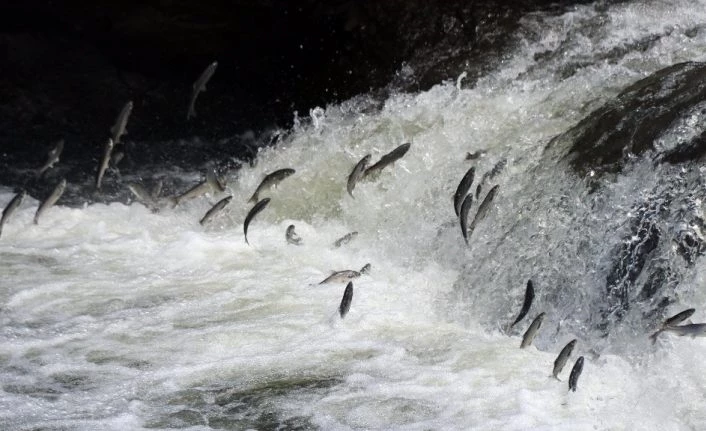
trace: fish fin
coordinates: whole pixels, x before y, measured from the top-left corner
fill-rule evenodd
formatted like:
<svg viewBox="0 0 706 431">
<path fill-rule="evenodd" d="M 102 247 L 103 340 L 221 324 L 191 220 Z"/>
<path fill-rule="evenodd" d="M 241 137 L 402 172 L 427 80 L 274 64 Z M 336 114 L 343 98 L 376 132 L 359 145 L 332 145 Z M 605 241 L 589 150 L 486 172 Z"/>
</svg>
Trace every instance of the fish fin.
<svg viewBox="0 0 706 431">
<path fill-rule="evenodd" d="M 663 331 L 661 328 L 660 330 L 649 336 L 651 337 L 648 337 L 652 340 L 652 344 L 655 344 L 657 340 L 657 336 Z"/>
<path fill-rule="evenodd" d="M 258 200 L 258 196 L 256 192 L 248 201 L 250 203 L 256 203 Z"/>
<path fill-rule="evenodd" d="M 560 382 L 562 381 L 555 375 L 550 376 Z"/>
</svg>

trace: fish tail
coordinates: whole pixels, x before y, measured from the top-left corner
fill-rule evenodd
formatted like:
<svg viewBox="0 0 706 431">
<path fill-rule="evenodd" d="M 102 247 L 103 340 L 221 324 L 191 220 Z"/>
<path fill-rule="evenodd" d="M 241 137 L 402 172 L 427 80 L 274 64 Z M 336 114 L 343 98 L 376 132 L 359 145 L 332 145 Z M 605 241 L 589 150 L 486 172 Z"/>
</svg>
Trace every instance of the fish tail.
<svg viewBox="0 0 706 431">
<path fill-rule="evenodd" d="M 248 202 L 251 203 L 256 203 L 258 200 L 258 194 L 256 191 L 251 198 L 250 198 Z"/>
<path fill-rule="evenodd" d="M 662 329 L 661 329 L 648 337 L 652 340 L 652 344 L 655 344 L 657 340 L 658 335 L 664 330 Z"/>
</svg>

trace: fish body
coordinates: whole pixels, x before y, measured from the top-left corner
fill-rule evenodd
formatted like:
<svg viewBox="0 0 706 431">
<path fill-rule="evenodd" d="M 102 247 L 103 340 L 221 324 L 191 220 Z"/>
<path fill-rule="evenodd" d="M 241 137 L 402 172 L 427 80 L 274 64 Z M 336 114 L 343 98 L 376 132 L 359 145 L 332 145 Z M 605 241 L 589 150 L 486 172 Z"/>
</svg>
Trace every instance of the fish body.
<svg viewBox="0 0 706 431">
<path fill-rule="evenodd" d="M 662 327 L 669 326 L 675 326 L 692 316 L 695 312 L 695 308 L 691 308 L 683 311 L 667 319 L 663 323 Z"/>
<path fill-rule="evenodd" d="M 466 173 L 459 184 L 456 191 L 454 195 L 454 207 L 456 215 L 459 216 L 460 207 L 473 183 L 475 175 L 475 167 L 471 167 Z"/>
<path fill-rule="evenodd" d="M 468 243 L 468 214 L 472 204 L 473 200 L 473 195 L 469 194 L 465 196 L 465 197 L 460 207 L 459 215 L 459 219 L 463 237 L 467 245 Z"/>
<path fill-rule="evenodd" d="M 128 101 L 124 106 L 111 129 L 113 143 L 116 144 L 120 143 L 121 137 L 127 133 L 126 128 L 127 123 L 130 115 L 133 108 L 133 101 Z"/>
<path fill-rule="evenodd" d="M 300 245 L 301 243 L 301 238 L 296 234 L 294 225 L 289 225 L 286 231 L 286 239 L 287 243 L 294 245 Z"/>
<path fill-rule="evenodd" d="M 523 304 L 520 313 L 514 321 L 510 326 L 511 328 L 518 323 L 525 317 L 528 312 L 530 308 L 535 295 L 532 281 L 528 280 L 525 293 Z"/>
<path fill-rule="evenodd" d="M 26 195 L 26 190 L 22 190 L 13 197 L 3 211 L 0 220 L 0 236 L 2 233 L 2 228 L 9 218 L 17 209 L 22 203 Z"/>
<path fill-rule="evenodd" d="M 209 169 L 206 174 L 206 181 L 209 185 L 212 192 L 225 192 L 225 186 L 218 178 L 214 170 Z"/>
<path fill-rule="evenodd" d="M 479 206 L 473 221 L 469 227 L 468 235 L 470 236 L 474 230 L 477 224 L 485 218 L 490 209 L 491 204 L 499 188 L 499 185 L 495 185 L 488 193 L 483 200 Z"/>
<path fill-rule="evenodd" d="M 530 345 L 538 332 L 545 316 L 544 311 L 535 318 L 523 336 L 520 348 L 524 348 Z"/>
<path fill-rule="evenodd" d="M 334 246 L 337 248 L 348 243 L 358 235 L 358 231 L 355 231 L 348 233 L 334 242 Z"/>
<path fill-rule="evenodd" d="M 146 188 L 141 184 L 133 182 L 127 184 L 127 186 L 136 199 L 138 201 L 153 212 L 157 212 L 159 210 L 159 206 L 156 199 L 154 198 L 152 193 L 148 192 Z"/>
<path fill-rule="evenodd" d="M 387 166 L 393 163 L 399 159 L 404 156 L 409 149 L 412 143 L 406 143 L 399 146 L 393 150 L 389 153 L 385 155 L 376 163 L 365 170 L 364 178 L 365 178 L 379 174 L 379 172 Z"/>
<path fill-rule="evenodd" d="M 96 189 L 100 190 L 102 182 L 103 177 L 108 166 L 110 161 L 112 151 L 114 147 L 114 142 L 112 138 L 108 138 L 108 140 L 104 148 L 104 150 L 100 165 L 99 166 L 96 182 Z"/>
<path fill-rule="evenodd" d="M 265 208 L 270 201 L 270 198 L 264 198 L 255 204 L 252 209 L 248 213 L 244 222 L 244 231 L 245 241 L 248 245 L 247 234 L 248 228 L 250 223 L 255 216 Z"/>
<path fill-rule="evenodd" d="M 208 210 L 199 223 L 203 225 L 207 222 L 222 210 L 231 200 L 233 196 L 227 196 L 216 203 L 213 207 Z"/>
<path fill-rule="evenodd" d="M 248 202 L 257 202 L 258 200 L 259 193 L 269 188 L 278 184 L 283 180 L 296 172 L 294 169 L 288 168 L 284 168 L 273 172 L 265 176 Z"/>
<path fill-rule="evenodd" d="M 553 373 L 553 377 L 558 380 L 559 380 L 558 376 L 562 370 L 569 358 L 578 340 L 574 339 L 567 343 L 554 362 Z"/>
<path fill-rule="evenodd" d="M 220 182 L 213 171 L 209 170 L 206 174 L 206 180 L 199 183 L 177 197 L 175 199 L 177 205 L 184 201 L 198 197 L 208 193 L 224 192 L 225 188 Z"/>
<path fill-rule="evenodd" d="M 371 158 L 371 154 L 367 154 L 357 163 L 352 171 L 349 175 L 347 181 L 347 191 L 350 196 L 354 197 L 352 193 L 357 183 L 365 174 L 366 169 L 369 162 Z"/>
<path fill-rule="evenodd" d="M 52 192 L 41 204 L 35 214 L 34 220 L 34 224 L 38 224 L 39 217 L 58 201 L 58 200 L 64 192 L 66 187 L 67 183 L 66 179 L 62 179 Z"/>
<path fill-rule="evenodd" d="M 328 277 L 319 283 L 320 284 L 332 283 L 339 282 L 344 282 L 349 281 L 360 276 L 362 272 L 351 270 L 344 270 L 342 271 L 338 271 L 334 272 Z"/>
<path fill-rule="evenodd" d="M 199 77 L 194 83 L 192 87 L 192 92 L 188 110 L 187 115 L 187 121 L 196 116 L 195 107 L 196 99 L 200 92 L 206 91 L 207 89 L 206 85 L 213 75 L 217 67 L 218 63 L 215 61 L 205 69 Z"/>
<path fill-rule="evenodd" d="M 675 326 L 671 326 L 665 327 L 662 331 L 668 332 L 672 332 L 680 336 L 691 336 L 692 338 L 698 336 L 706 336 L 706 323 L 700 323 L 696 324 L 690 324 Z"/>
<path fill-rule="evenodd" d="M 577 359 L 571 371 L 568 384 L 569 390 L 575 392 L 577 388 L 577 382 L 582 372 L 584 361 L 584 357 L 582 356 Z"/>
<path fill-rule="evenodd" d="M 36 171 L 36 177 L 38 178 L 42 176 L 44 172 L 53 167 L 59 160 L 64 147 L 64 139 L 59 140 L 54 148 L 48 152 L 48 158 L 46 163 Z"/>
<path fill-rule="evenodd" d="M 476 191 L 476 198 L 478 198 L 482 189 L 482 187 L 486 182 L 491 180 L 497 176 L 505 167 L 508 159 L 504 158 L 497 162 L 491 170 L 485 173 L 479 182 Z"/>
<path fill-rule="evenodd" d="M 349 311 L 352 300 L 353 294 L 353 283 L 349 282 L 346 287 L 339 307 L 339 314 L 342 320 L 346 316 Z"/>
</svg>

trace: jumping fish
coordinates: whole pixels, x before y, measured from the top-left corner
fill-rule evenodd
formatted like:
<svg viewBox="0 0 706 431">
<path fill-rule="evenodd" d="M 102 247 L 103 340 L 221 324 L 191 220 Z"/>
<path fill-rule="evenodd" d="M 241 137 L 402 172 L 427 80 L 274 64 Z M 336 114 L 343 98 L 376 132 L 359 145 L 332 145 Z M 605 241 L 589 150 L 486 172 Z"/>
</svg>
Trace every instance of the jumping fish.
<svg viewBox="0 0 706 431">
<path fill-rule="evenodd" d="M 475 167 L 471 167 L 466 173 L 459 184 L 456 191 L 454 195 L 454 206 L 456 215 L 459 216 L 460 207 L 472 184 L 474 180 L 475 172 Z"/>
<path fill-rule="evenodd" d="M 461 205 L 459 215 L 459 219 L 463 237 L 467 245 L 468 243 L 468 225 L 467 227 L 468 219 L 468 214 L 473 201 L 473 197 L 471 193 L 465 196 L 465 197 Z"/>
<path fill-rule="evenodd" d="M 161 194 L 163 187 L 163 180 L 159 179 L 155 184 L 152 189 L 150 193 L 151 196 L 155 201 L 158 200 Z"/>
<path fill-rule="evenodd" d="M 62 179 L 52 192 L 41 204 L 35 214 L 34 220 L 34 224 L 38 224 L 39 217 L 47 210 L 56 203 L 61 196 L 65 190 L 67 183 L 66 179 Z"/>
<path fill-rule="evenodd" d="M 383 169 L 387 166 L 393 163 L 399 159 L 404 156 L 409 149 L 412 143 L 404 143 L 393 150 L 389 153 L 383 156 L 378 162 L 366 169 L 363 178 L 371 177 L 378 174 Z"/>
<path fill-rule="evenodd" d="M 706 323 L 701 323 L 697 324 L 690 324 L 675 326 L 666 326 L 650 336 L 654 344 L 658 335 L 662 332 L 672 332 L 680 336 L 691 336 L 692 338 L 698 336 L 706 336 Z"/>
<path fill-rule="evenodd" d="M 258 200 L 259 193 L 273 186 L 276 186 L 283 180 L 296 172 L 294 169 L 288 168 L 284 168 L 273 172 L 265 176 L 248 202 L 257 202 Z"/>
<path fill-rule="evenodd" d="M 538 332 L 545 316 L 544 311 L 535 318 L 523 336 L 520 348 L 524 348 L 530 345 Z"/>
<path fill-rule="evenodd" d="M 470 236 L 479 222 L 482 221 L 489 211 L 490 210 L 490 206 L 499 188 L 499 185 L 495 185 L 488 193 L 478 208 L 477 212 L 469 228 L 468 235 Z"/>
<path fill-rule="evenodd" d="M 521 310 L 519 314 L 512 324 L 510 325 L 510 329 L 524 318 L 528 312 L 531 306 L 532 302 L 534 298 L 534 290 L 532 281 L 528 280 L 525 293 L 524 300 Z"/>
<path fill-rule="evenodd" d="M 199 223 L 203 226 L 207 222 L 215 215 L 221 211 L 231 200 L 233 196 L 227 196 L 216 203 L 212 208 L 208 210 Z"/>
<path fill-rule="evenodd" d="M 367 154 L 356 164 L 352 171 L 349 175 L 347 181 L 347 188 L 348 194 L 352 197 L 354 197 L 352 193 L 357 183 L 365 174 L 366 169 L 372 155 Z"/>
<path fill-rule="evenodd" d="M 252 209 L 248 213 L 244 222 L 244 229 L 245 243 L 249 244 L 247 237 L 248 226 L 254 217 L 265 208 L 270 201 L 270 198 L 264 198 L 255 204 Z"/>
<path fill-rule="evenodd" d="M 135 197 L 137 201 L 141 202 L 142 204 L 153 212 L 157 212 L 159 210 L 159 206 L 153 195 L 146 190 L 143 185 L 135 182 L 131 182 L 127 184 L 128 188 Z"/>
<path fill-rule="evenodd" d="M 119 144 L 121 139 L 122 135 L 127 134 L 126 127 L 129 117 L 133 108 L 133 101 L 128 101 L 124 106 L 116 120 L 116 123 L 111 127 L 112 139 L 114 144 Z"/>
<path fill-rule="evenodd" d="M 345 270 L 341 271 L 336 271 L 318 284 L 332 283 L 339 282 L 344 282 L 349 281 L 360 276 L 362 272 L 351 270 Z"/>
<path fill-rule="evenodd" d="M 46 163 L 40 168 L 36 172 L 36 177 L 39 178 L 44 174 L 44 172 L 53 167 L 59 160 L 64 147 L 64 139 L 59 140 L 54 148 L 48 152 L 48 158 Z"/>
<path fill-rule="evenodd" d="M 209 193 L 223 192 L 225 188 L 220 182 L 212 170 L 208 170 L 206 174 L 206 180 L 199 183 L 176 198 L 175 199 L 177 205 L 184 201 Z"/>
<path fill-rule="evenodd" d="M 337 248 L 348 243 L 358 235 L 358 234 L 357 230 L 352 232 L 348 233 L 334 242 L 334 246 Z"/>
<path fill-rule="evenodd" d="M 205 69 L 199 77 L 194 83 L 192 87 L 192 93 L 187 114 L 187 122 L 192 117 L 196 117 L 195 106 L 196 99 L 199 93 L 207 90 L 206 85 L 214 73 L 218 64 L 215 60 Z"/>
<path fill-rule="evenodd" d="M 97 176 L 96 183 L 96 189 L 100 190 L 103 177 L 106 170 L 108 166 L 111 156 L 112 151 L 114 146 L 114 142 L 112 138 L 108 138 L 108 140 L 104 148 L 103 156 L 100 163 Z"/>
<path fill-rule="evenodd" d="M 289 225 L 286 231 L 286 239 L 287 243 L 295 245 L 300 245 L 301 243 L 301 238 L 296 234 L 294 225 Z"/>
<path fill-rule="evenodd" d="M 683 311 L 667 319 L 663 323 L 662 327 L 669 326 L 675 326 L 692 316 L 695 312 L 695 308 L 691 308 Z"/>
<path fill-rule="evenodd" d="M 349 282 L 346 287 L 339 307 L 339 314 L 342 320 L 346 315 L 350 308 L 351 303 L 353 294 L 353 283 Z"/>
<path fill-rule="evenodd" d="M 582 356 L 577 359 L 571 371 L 568 386 L 570 391 L 576 391 L 577 387 L 577 382 L 582 372 L 584 361 L 584 357 Z"/>
<path fill-rule="evenodd" d="M 554 362 L 553 373 L 553 377 L 558 380 L 559 380 L 558 376 L 562 370 L 569 358 L 578 340 L 574 339 L 567 343 Z"/>
<path fill-rule="evenodd" d="M 0 236 L 2 233 L 2 229 L 5 223 L 9 218 L 22 203 L 26 195 L 26 190 L 22 190 L 15 195 L 5 208 L 2 213 L 2 217 L 0 219 Z"/>
</svg>

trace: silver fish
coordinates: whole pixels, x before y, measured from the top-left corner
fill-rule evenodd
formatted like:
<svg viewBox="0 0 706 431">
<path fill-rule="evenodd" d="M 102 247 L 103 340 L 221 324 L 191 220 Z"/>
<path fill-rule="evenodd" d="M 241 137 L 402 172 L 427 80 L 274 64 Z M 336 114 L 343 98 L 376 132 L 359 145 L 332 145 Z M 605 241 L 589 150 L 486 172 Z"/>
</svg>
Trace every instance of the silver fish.
<svg viewBox="0 0 706 431">
<path fill-rule="evenodd" d="M 389 153 L 385 155 L 376 163 L 365 170 L 364 178 L 371 177 L 378 175 L 385 167 L 393 163 L 399 159 L 404 156 L 409 149 L 412 143 L 406 143 L 399 146 Z"/>
<path fill-rule="evenodd" d="M 485 218 L 490 209 L 491 204 L 499 188 L 499 185 L 495 185 L 488 193 L 480 205 L 472 222 L 468 230 L 469 237 L 473 232 L 477 224 Z"/>
<path fill-rule="evenodd" d="M 535 318 L 523 336 L 520 348 L 524 348 L 530 345 L 538 332 L 545 316 L 544 311 Z"/>
<path fill-rule="evenodd" d="M 133 101 L 128 101 L 124 106 L 116 120 L 115 124 L 111 127 L 112 139 L 115 144 L 119 144 L 122 136 L 125 134 L 127 134 L 126 127 L 129 117 L 133 108 Z"/>
<path fill-rule="evenodd" d="M 26 191 L 22 190 L 13 197 L 5 208 L 2 213 L 2 217 L 0 219 L 0 236 L 2 233 L 2 229 L 4 225 L 9 218 L 22 203 L 26 195 Z"/>
<path fill-rule="evenodd" d="M 365 174 L 366 169 L 372 155 L 367 154 L 356 164 L 352 171 L 349 175 L 347 181 L 347 190 L 350 196 L 354 197 L 352 193 L 357 183 Z"/>
<path fill-rule="evenodd" d="M 346 287 L 341 302 L 339 306 L 339 314 L 342 319 L 346 316 L 349 310 L 352 301 L 353 293 L 353 283 L 349 282 Z"/>
<path fill-rule="evenodd" d="M 498 162 L 496 164 L 491 170 L 485 173 L 479 182 L 476 191 L 476 198 L 478 198 L 482 189 L 482 187 L 486 182 L 491 180 L 499 174 L 505 167 L 507 163 L 507 159 L 503 158 Z"/>
<path fill-rule="evenodd" d="M 701 323 L 697 324 L 690 324 L 675 326 L 666 326 L 650 336 L 654 344 L 658 335 L 662 332 L 672 332 L 680 336 L 691 336 L 692 338 L 698 336 L 706 336 L 706 323 Z"/>
<path fill-rule="evenodd" d="M 159 199 L 161 192 L 163 188 L 163 180 L 161 179 L 155 183 L 150 193 L 151 196 L 155 201 Z"/>
<path fill-rule="evenodd" d="M 370 271 L 371 267 L 371 265 L 372 264 L 368 263 L 364 265 L 359 271 L 360 274 L 366 274 Z"/>
<path fill-rule="evenodd" d="M 465 197 L 461 205 L 459 213 L 459 219 L 463 237 L 467 245 L 468 243 L 468 229 L 467 225 L 468 221 L 468 214 L 472 204 L 473 198 L 472 194 L 465 195 Z"/>
<path fill-rule="evenodd" d="M 38 224 L 39 217 L 58 201 L 58 200 L 64 192 L 66 187 L 67 183 L 66 179 L 62 179 L 52 192 L 41 204 L 35 214 L 34 220 L 34 224 Z"/>
<path fill-rule="evenodd" d="M 205 69 L 199 77 L 194 83 L 192 87 L 192 93 L 187 114 L 187 121 L 192 117 L 196 117 L 195 106 L 196 99 L 200 92 L 206 91 L 206 85 L 214 73 L 218 64 L 215 60 Z"/>
<path fill-rule="evenodd" d="M 273 172 L 265 176 L 248 202 L 257 202 L 259 194 L 260 193 L 269 188 L 278 184 L 283 180 L 296 172 L 294 169 L 288 168 L 284 168 Z"/>
<path fill-rule="evenodd" d="M 532 281 L 528 280 L 526 288 L 524 300 L 520 313 L 513 323 L 510 325 L 510 329 L 516 324 L 520 322 L 525 316 L 528 312 L 531 306 L 532 302 L 534 298 L 534 290 Z"/>
<path fill-rule="evenodd" d="M 254 217 L 265 208 L 270 201 L 270 198 L 264 198 L 255 204 L 252 209 L 248 213 L 244 222 L 244 229 L 245 243 L 249 244 L 247 237 L 248 226 Z"/>
<path fill-rule="evenodd" d="M 577 382 L 582 372 L 584 361 L 584 357 L 582 356 L 578 358 L 573 367 L 570 374 L 568 386 L 570 391 L 576 391 L 577 387 Z"/>
<path fill-rule="evenodd" d="M 216 203 L 212 208 L 208 210 L 199 223 L 203 225 L 207 222 L 214 216 L 220 212 L 231 200 L 233 196 L 227 196 Z"/>
<path fill-rule="evenodd" d="M 349 281 L 355 278 L 360 277 L 361 272 L 352 270 L 345 270 L 341 271 L 336 271 L 318 284 L 321 284 L 343 282 Z"/>
<path fill-rule="evenodd" d="M 39 178 L 43 175 L 43 173 L 54 166 L 59 160 L 64 147 L 64 139 L 59 140 L 54 148 L 48 152 L 48 158 L 46 163 L 40 168 L 36 172 L 36 177 Z"/>
<path fill-rule="evenodd" d="M 695 312 L 695 308 L 691 308 L 683 311 L 667 319 L 663 322 L 663 326 L 674 326 L 678 324 L 692 316 Z"/>
<path fill-rule="evenodd" d="M 195 198 L 208 193 L 223 192 L 225 189 L 218 179 L 213 171 L 209 170 L 206 174 L 206 180 L 199 183 L 182 194 L 175 198 L 177 205 L 184 201 Z"/>
<path fill-rule="evenodd" d="M 456 215 L 459 216 L 460 207 L 470 188 L 474 180 L 475 172 L 475 167 L 471 167 L 466 173 L 459 184 L 456 191 L 454 195 L 454 207 Z"/>
<path fill-rule="evenodd" d="M 334 246 L 337 248 L 348 243 L 358 235 L 358 231 L 355 231 L 348 233 L 334 242 Z"/>
<path fill-rule="evenodd" d="M 558 376 L 562 370 L 569 358 L 578 340 L 574 339 L 567 343 L 554 362 L 553 373 L 553 377 L 558 380 L 559 380 Z"/>
<path fill-rule="evenodd" d="M 103 156 L 100 163 L 97 176 L 96 183 L 96 189 L 100 190 L 103 177 L 108 166 L 111 156 L 112 151 L 114 146 L 114 142 L 112 138 L 108 138 L 108 140 L 104 148 Z"/>
<path fill-rule="evenodd" d="M 301 243 L 301 238 L 296 234 L 294 225 L 289 225 L 286 231 L 286 239 L 287 243 L 295 245 L 300 245 Z"/>
<path fill-rule="evenodd" d="M 150 192 L 148 192 L 142 184 L 132 182 L 127 184 L 127 186 L 131 192 L 132 192 L 136 199 L 138 201 L 153 212 L 157 212 L 159 210 L 159 206 L 157 202 Z"/>
</svg>

